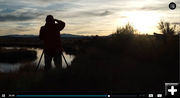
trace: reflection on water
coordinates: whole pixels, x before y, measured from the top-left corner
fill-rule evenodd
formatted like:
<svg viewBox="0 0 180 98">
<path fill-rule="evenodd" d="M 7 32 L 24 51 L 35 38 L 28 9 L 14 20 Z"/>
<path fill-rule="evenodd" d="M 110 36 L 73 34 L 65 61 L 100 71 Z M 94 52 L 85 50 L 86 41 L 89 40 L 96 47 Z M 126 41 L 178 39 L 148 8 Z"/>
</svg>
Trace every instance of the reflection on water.
<svg viewBox="0 0 180 98">
<path fill-rule="evenodd" d="M 23 65 L 25 65 L 25 63 L 20 63 L 12 64 L 4 63 L 0 63 L 0 72 L 9 72 L 16 71 Z M 35 63 L 37 67 L 37 63 L 38 64 L 41 54 L 42 54 L 42 49 L 36 48 L 27 48 L 25 49 L 31 50 L 35 50 L 37 53 L 37 59 L 34 61 L 28 63 Z M 71 65 L 72 60 L 76 57 L 73 55 L 65 54 L 67 53 L 63 52 L 64 55 L 69 66 L 70 65 Z M 62 59 L 62 67 L 64 68 L 68 67 L 67 66 L 63 58 Z M 44 55 L 43 58 L 41 60 L 40 67 L 44 67 Z M 18 48 L 18 49 L 21 47 L 5 47 L 3 48 L 9 49 Z M 53 60 L 52 62 L 52 66 L 55 67 Z"/>
<path fill-rule="evenodd" d="M 18 64 L 12 64 L 4 63 L 0 63 L 0 72 L 6 72 L 15 71 L 19 69 L 21 65 L 22 64 L 16 63 Z"/>
<path fill-rule="evenodd" d="M 72 60 L 74 59 L 74 55 L 69 55 L 64 52 L 63 53 L 68 63 L 68 65 L 71 65 Z M 37 58 L 35 62 L 38 63 L 41 55 L 42 53 L 42 49 L 36 49 L 37 53 L 38 59 Z M 62 59 L 62 67 L 64 68 L 68 67 L 67 66 L 63 58 Z M 43 58 L 41 61 L 40 65 L 43 66 L 44 66 L 44 55 Z M 55 67 L 53 60 L 52 62 L 51 62 L 53 67 Z"/>
</svg>

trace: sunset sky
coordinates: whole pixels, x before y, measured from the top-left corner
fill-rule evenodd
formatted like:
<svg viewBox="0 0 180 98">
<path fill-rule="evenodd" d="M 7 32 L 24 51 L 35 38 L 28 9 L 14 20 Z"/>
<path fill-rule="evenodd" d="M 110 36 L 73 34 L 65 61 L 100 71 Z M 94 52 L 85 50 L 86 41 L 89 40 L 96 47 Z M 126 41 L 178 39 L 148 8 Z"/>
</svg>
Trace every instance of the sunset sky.
<svg viewBox="0 0 180 98">
<path fill-rule="evenodd" d="M 29 34 L 38 35 L 40 27 L 45 24 L 45 19 L 47 15 L 52 14 L 54 17 L 63 21 L 66 23 L 66 28 L 60 33 L 66 33 L 82 35 L 108 35 L 116 31 L 117 27 L 122 26 L 128 23 L 132 24 L 141 34 L 147 34 L 145 33 L 151 34 L 154 32 L 158 32 L 157 25 L 160 20 L 164 20 L 174 24 L 180 25 L 180 0 L 0 0 L 0 35 L 8 35 L 17 34 L 24 35 Z M 170 2 L 175 2 L 177 6 L 175 10 L 170 10 L 168 6 Z"/>
</svg>

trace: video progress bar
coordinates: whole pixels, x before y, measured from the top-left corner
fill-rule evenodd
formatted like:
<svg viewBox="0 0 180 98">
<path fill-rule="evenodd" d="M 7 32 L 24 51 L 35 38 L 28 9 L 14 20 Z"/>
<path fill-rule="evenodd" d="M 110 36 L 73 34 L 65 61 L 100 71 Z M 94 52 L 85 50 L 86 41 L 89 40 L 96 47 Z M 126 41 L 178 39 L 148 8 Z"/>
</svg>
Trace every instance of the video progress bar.
<svg viewBox="0 0 180 98">
<path fill-rule="evenodd" d="M 129 97 L 133 98 L 132 97 L 134 98 L 138 96 L 136 95 L 16 95 L 16 97 L 22 97 L 20 98 L 26 97 L 30 97 L 28 98 L 32 97 L 30 98 L 35 97 L 72 97 L 70 98 L 74 97 L 78 98 L 79 97 L 83 98 L 84 97 L 90 97 L 88 98 L 93 97 L 97 97 L 95 98 L 99 97 L 103 98 L 114 97 L 119 97 L 117 98 L 122 97 L 122 98 Z"/>
<path fill-rule="evenodd" d="M 102 97 L 106 98 L 110 96 L 106 95 L 16 95 L 16 97 Z"/>
</svg>

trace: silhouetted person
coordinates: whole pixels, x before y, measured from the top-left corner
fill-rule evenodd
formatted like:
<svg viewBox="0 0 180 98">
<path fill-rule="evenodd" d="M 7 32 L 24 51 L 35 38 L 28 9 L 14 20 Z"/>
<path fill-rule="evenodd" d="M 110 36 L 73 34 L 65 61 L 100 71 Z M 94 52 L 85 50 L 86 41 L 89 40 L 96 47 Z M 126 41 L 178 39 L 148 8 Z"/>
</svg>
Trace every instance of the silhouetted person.
<svg viewBox="0 0 180 98">
<path fill-rule="evenodd" d="M 65 27 L 65 23 L 64 22 L 60 20 L 54 19 L 52 15 L 48 15 L 46 18 L 46 22 L 44 26 L 41 27 L 39 37 L 42 41 L 43 39 L 44 45 L 44 53 L 45 57 L 44 55 L 45 63 L 45 70 L 48 70 L 52 68 L 51 64 L 52 58 L 56 67 L 57 68 L 62 69 L 62 63 L 61 54 L 63 50 L 61 43 L 61 39 L 60 32 Z"/>
</svg>

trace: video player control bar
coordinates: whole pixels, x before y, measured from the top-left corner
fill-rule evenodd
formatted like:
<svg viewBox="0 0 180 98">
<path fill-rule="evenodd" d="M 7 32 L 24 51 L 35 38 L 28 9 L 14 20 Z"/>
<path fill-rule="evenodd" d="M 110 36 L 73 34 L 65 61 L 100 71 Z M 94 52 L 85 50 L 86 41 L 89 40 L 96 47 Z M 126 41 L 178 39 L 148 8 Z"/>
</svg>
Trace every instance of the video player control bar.
<svg viewBox="0 0 180 98">
<path fill-rule="evenodd" d="M 112 95 L 108 94 L 110 95 L 106 94 L 98 94 L 100 95 L 96 94 L 93 95 L 89 94 L 81 94 L 83 95 L 79 94 L 80 95 L 76 94 L 68 94 L 70 95 L 66 94 L 11 94 L 13 93 L 9 94 L 4 94 L 6 93 L 2 94 L 2 96 L 0 96 L 0 97 L 5 98 L 16 98 L 14 97 L 21 98 L 96 98 L 94 97 L 99 98 L 152 98 L 157 97 L 155 98 L 160 98 L 164 97 L 164 94 L 159 94 L 161 93 L 157 94 L 119 94 L 115 95 L 117 94 Z"/>
</svg>

